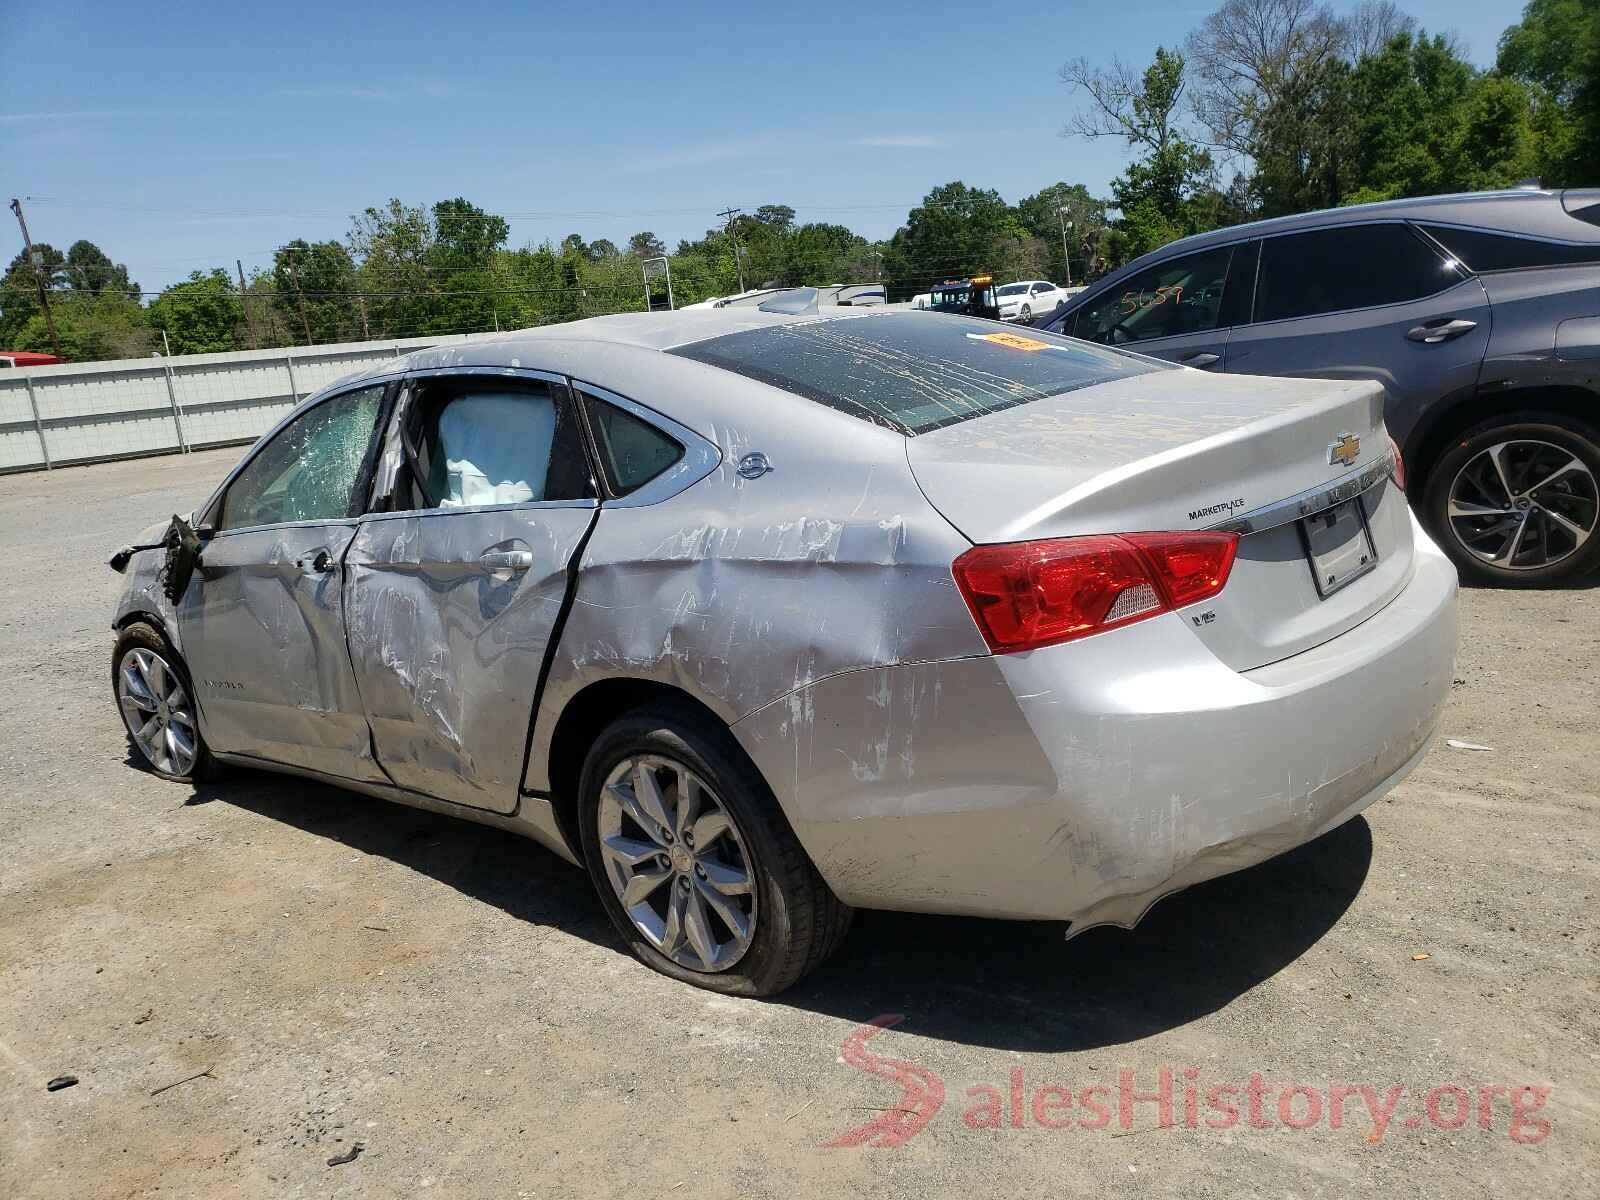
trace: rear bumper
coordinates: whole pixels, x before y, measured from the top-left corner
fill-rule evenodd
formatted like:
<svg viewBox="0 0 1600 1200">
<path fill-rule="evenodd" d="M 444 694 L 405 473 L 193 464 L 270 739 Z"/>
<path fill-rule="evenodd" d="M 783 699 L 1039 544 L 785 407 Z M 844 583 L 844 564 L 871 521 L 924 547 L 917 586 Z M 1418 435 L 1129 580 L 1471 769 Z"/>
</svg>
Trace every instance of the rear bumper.
<svg viewBox="0 0 1600 1200">
<path fill-rule="evenodd" d="M 1152 904 L 1173 890 L 1263 861 L 1348 820 L 1398 782 L 1424 755 L 1449 690 L 1456 643 L 1456 580 L 1453 566 L 1418 529 L 1414 575 L 1397 597 L 1362 624 L 1313 649 L 1251 672 L 1234 672 L 1205 649 L 1179 613 L 1035 653 L 878 668 L 832 677 L 759 710 L 733 729 L 765 775 L 819 870 L 842 899 L 859 906 L 1021 918 L 1066 919 L 1080 929 L 1100 924 L 1133 925 Z"/>
</svg>

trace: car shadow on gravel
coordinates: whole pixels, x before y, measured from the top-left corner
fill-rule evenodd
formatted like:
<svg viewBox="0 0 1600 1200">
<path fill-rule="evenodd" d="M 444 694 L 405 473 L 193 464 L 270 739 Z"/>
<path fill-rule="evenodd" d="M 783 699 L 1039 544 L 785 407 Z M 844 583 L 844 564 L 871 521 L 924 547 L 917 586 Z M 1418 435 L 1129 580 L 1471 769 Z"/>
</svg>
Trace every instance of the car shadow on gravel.
<svg viewBox="0 0 1600 1200">
<path fill-rule="evenodd" d="M 1250 869 L 1190 888 L 1161 902 L 1131 931 L 1100 927 L 1067 943 L 1063 925 L 862 911 L 837 956 L 772 1002 L 860 1023 L 888 1014 L 905 1014 L 905 1032 L 996 1049 L 1045 1052 L 1089 1049 L 1128 1042 L 1189 1023 L 1226 1005 L 1304 954 L 1336 923 L 1356 897 L 1366 877 L 1372 853 L 1371 828 L 1359 817 L 1307 845 Z M 242 771 L 197 787 L 189 803 L 224 802 L 412 869 L 521 920 L 555 928 L 627 955 L 601 908 L 585 873 L 527 839 L 506 832 L 312 783 Z M 1338 1003 L 1337 981 L 1330 979 L 1327 1003 Z"/>
<path fill-rule="evenodd" d="M 1315 841 L 1255 867 L 1195 886 L 1160 902 L 1133 931 L 1101 927 L 1065 942 L 1065 925 L 862 911 L 841 951 L 819 973 L 778 998 L 778 1002 L 865 1023 L 880 1015 L 904 1014 L 904 1032 L 997 1049 L 1039 1052 L 1083 1050 L 1125 1043 L 1189 1023 L 1230 1003 L 1304 954 L 1338 921 L 1360 891 L 1372 858 L 1371 830 L 1364 818 L 1358 817 Z M 1330 979 L 1328 1004 L 1344 993 Z"/>
</svg>

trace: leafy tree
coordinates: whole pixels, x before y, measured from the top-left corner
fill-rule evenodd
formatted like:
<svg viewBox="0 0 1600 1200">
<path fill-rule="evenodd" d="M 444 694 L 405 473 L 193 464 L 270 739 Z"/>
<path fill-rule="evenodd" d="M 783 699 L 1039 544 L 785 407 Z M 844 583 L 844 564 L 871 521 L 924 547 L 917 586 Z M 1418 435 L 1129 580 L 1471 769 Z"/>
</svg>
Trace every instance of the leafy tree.
<svg viewBox="0 0 1600 1200">
<path fill-rule="evenodd" d="M 636 256 L 649 258 L 663 256 L 666 252 L 666 247 L 654 233 L 646 231 L 634 234 L 630 238 L 628 244 L 628 253 Z"/>
<path fill-rule="evenodd" d="M 165 289 L 147 309 L 147 321 L 153 330 L 165 330 L 173 353 L 180 354 L 224 352 L 238 348 L 238 330 L 243 322 L 243 311 L 239 296 L 227 272 L 217 267 L 208 273 L 194 271 L 186 281 Z"/>
<path fill-rule="evenodd" d="M 35 315 L 40 314 L 39 289 L 41 275 L 46 288 L 54 290 L 64 281 L 65 257 L 50 244 L 35 242 L 34 249 L 39 261 L 37 266 L 28 260 L 25 251 L 18 251 L 0 282 L 0 343 L 6 348 L 25 348 L 17 340 L 22 330 Z"/>
<path fill-rule="evenodd" d="M 755 213 L 755 220 L 781 232 L 786 232 L 793 227 L 795 220 L 795 210 L 789 206 L 768 204 L 758 207 Z"/>
<path fill-rule="evenodd" d="M 51 305 L 63 355 L 70 362 L 145 357 L 155 348 L 156 337 L 145 323 L 145 312 L 138 303 L 124 294 L 107 290 L 100 295 L 67 293 Z M 52 340 L 42 312 L 35 312 L 14 336 L 12 348 L 52 353 Z"/>
<path fill-rule="evenodd" d="M 356 266 L 344 245 L 333 241 L 309 243 L 297 238 L 275 251 L 273 273 L 274 305 L 297 343 L 326 343 L 357 338 L 361 326 L 356 298 Z"/>
<path fill-rule="evenodd" d="M 1539 166 L 1547 184 L 1572 186 L 1600 182 L 1600 6 L 1592 0 L 1528 0 L 1522 21 L 1506 30 L 1499 43 L 1497 67 L 1501 73 L 1533 87 L 1535 108 L 1532 123 L 1538 139 Z"/>
<path fill-rule="evenodd" d="M 906 223 L 891 239 L 884 256 L 884 277 L 893 295 L 906 296 L 923 291 L 938 280 L 1012 268 L 1028 235 L 1013 211 L 995 190 L 971 188 L 957 180 L 933 189 L 909 215 Z"/>
<path fill-rule="evenodd" d="M 128 295 L 138 295 L 139 285 L 130 281 L 127 267 L 113 262 L 97 245 L 86 240 L 78 240 L 69 247 L 64 265 L 67 284 L 75 291 L 95 295 L 109 289 Z"/>
</svg>

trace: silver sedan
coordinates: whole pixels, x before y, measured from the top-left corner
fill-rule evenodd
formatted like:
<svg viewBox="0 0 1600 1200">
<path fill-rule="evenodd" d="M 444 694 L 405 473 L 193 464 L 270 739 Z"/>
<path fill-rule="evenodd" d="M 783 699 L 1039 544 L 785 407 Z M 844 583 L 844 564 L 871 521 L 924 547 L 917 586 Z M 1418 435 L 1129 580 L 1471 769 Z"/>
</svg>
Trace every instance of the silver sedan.
<svg viewBox="0 0 1600 1200">
<path fill-rule="evenodd" d="M 1408 511 L 1376 384 L 1214 376 L 1086 343 L 970 318 L 915 312 L 725 310 L 601 318 L 411 355 L 314 395 L 256 444 L 199 510 L 112 560 L 127 576 L 114 621 L 113 689 L 132 742 L 155 773 L 185 781 L 227 764 L 288 772 L 516 831 L 587 867 L 621 937 L 652 968 L 717 991 L 764 996 L 794 983 L 840 943 L 856 906 L 1131 926 L 1164 895 L 1288 850 L 1351 818 L 1398 782 L 1426 752 L 1453 674 L 1456 574 Z"/>
</svg>

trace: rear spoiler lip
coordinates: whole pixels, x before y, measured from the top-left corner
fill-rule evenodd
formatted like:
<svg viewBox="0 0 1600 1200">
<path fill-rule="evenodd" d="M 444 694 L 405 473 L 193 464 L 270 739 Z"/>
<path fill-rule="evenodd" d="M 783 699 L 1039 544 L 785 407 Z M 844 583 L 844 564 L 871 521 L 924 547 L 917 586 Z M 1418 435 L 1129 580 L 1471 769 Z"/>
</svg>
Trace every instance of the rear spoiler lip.
<svg viewBox="0 0 1600 1200">
<path fill-rule="evenodd" d="M 1360 496 L 1393 474 L 1396 456 L 1393 447 L 1389 444 L 1381 457 L 1368 465 L 1295 495 L 1206 527 L 1210 530 L 1248 535 L 1285 525 Z"/>
</svg>

